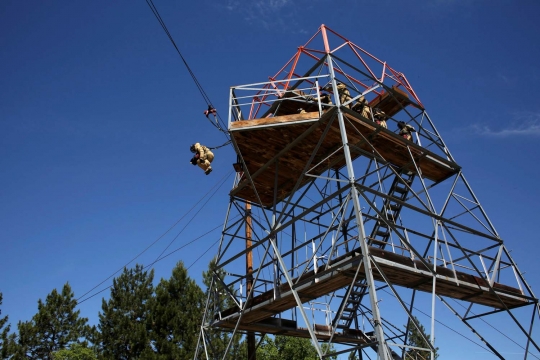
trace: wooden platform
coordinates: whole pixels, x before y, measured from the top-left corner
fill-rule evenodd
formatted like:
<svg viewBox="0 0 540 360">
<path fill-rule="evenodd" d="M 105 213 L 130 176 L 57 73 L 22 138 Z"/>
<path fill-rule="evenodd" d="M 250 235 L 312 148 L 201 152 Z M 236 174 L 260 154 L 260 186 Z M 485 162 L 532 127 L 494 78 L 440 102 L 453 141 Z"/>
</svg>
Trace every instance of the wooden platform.
<svg viewBox="0 0 540 360">
<path fill-rule="evenodd" d="M 320 117 L 318 112 L 271 117 L 269 118 L 232 122 L 229 130 L 241 154 L 254 181 L 263 206 L 273 205 L 276 174 L 276 160 L 278 169 L 277 184 L 277 203 L 290 194 L 328 125 L 329 129 L 321 144 L 310 167 L 321 163 L 309 173 L 318 176 L 331 168 L 339 169 L 345 165 L 343 150 L 329 156 L 341 147 L 341 135 L 337 118 L 337 108 L 331 108 Z M 444 180 L 459 171 L 459 166 L 407 140 L 348 109 L 344 109 L 346 120 L 346 127 L 349 143 L 356 146 L 351 148 L 351 155 L 353 159 L 363 156 L 376 157 L 380 156 L 395 166 L 405 168 L 415 172 L 407 147 L 411 149 L 414 158 L 421 170 L 422 176 L 436 182 Z M 231 193 L 231 195 L 258 203 L 255 193 L 245 177 Z M 313 178 L 305 177 L 300 181 L 302 186 Z"/>
<path fill-rule="evenodd" d="M 457 279 L 451 270 L 440 266 L 437 269 L 436 294 L 443 296 L 458 299 L 499 309 L 506 307 L 511 308 L 524 305 L 530 301 L 519 289 L 496 283 L 492 286 L 496 294 L 490 292 L 488 283 L 482 278 L 461 272 L 457 272 Z M 331 267 L 325 271 L 321 271 L 325 266 L 319 267 L 319 273 L 310 272 L 305 274 L 299 279 L 294 279 L 292 283 L 297 283 L 294 287 L 303 303 L 320 297 L 347 286 L 351 284 L 355 273 L 360 265 L 359 278 L 364 278 L 365 274 L 360 249 L 356 249 L 334 260 Z M 385 275 L 394 286 L 401 286 L 425 292 L 432 292 L 432 274 L 420 261 L 414 261 L 404 256 L 376 248 L 370 247 L 370 251 Z M 273 298 L 273 289 L 253 298 L 246 308 L 241 319 L 240 328 L 245 330 L 262 331 L 267 327 L 271 317 L 296 306 L 296 302 L 288 284 L 284 284 L 279 287 L 277 299 Z M 222 312 L 222 318 L 214 326 L 228 328 L 235 325 L 240 314 L 238 308 L 232 308 Z M 375 280 L 383 281 L 382 275 L 373 267 Z M 285 331 L 294 331 L 287 329 L 281 329 Z"/>
<path fill-rule="evenodd" d="M 248 324 L 241 322 L 238 326 L 239 330 L 256 332 L 268 334 L 305 338 L 310 338 L 309 331 L 305 328 L 298 328 L 295 321 L 277 318 L 269 318 L 260 322 Z M 336 332 L 332 338 L 332 342 L 337 343 L 344 343 L 360 345 L 366 345 L 371 341 L 362 331 L 351 329 Z M 329 341 L 331 336 L 331 326 L 314 324 L 314 332 L 318 340 L 323 341 Z M 234 329 L 237 323 L 230 321 L 222 321 L 212 325 L 225 329 Z"/>
<path fill-rule="evenodd" d="M 412 105 L 419 108 L 421 107 L 414 103 L 409 99 L 408 94 L 404 91 L 394 86 L 392 88 L 378 96 L 369 102 L 369 106 L 373 109 L 378 108 L 383 111 L 384 111 L 387 116 L 392 117 L 400 111 L 409 105 Z"/>
</svg>

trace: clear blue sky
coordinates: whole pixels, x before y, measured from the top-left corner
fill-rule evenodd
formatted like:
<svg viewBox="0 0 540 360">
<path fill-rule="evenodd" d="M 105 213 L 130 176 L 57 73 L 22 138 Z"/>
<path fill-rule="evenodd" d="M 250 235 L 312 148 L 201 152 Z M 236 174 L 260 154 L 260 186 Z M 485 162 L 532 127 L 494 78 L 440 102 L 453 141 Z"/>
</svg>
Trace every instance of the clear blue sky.
<svg viewBox="0 0 540 360">
<path fill-rule="evenodd" d="M 5 1 L 0 2 L 0 232 L 0 290 L 5 296 L 1 309 L 13 325 L 37 313 L 37 300 L 69 281 L 77 298 L 113 273 L 153 242 L 193 206 L 208 190 L 228 174 L 235 159 L 230 147 L 217 151 L 210 177 L 189 164 L 189 145 L 196 141 L 213 146 L 223 143 L 225 138 L 208 124 L 202 113 L 206 106 L 180 59 L 144 1 Z M 229 86 L 264 81 L 276 72 L 323 23 L 406 74 L 502 237 L 536 293 L 540 293 L 537 231 L 540 198 L 539 173 L 540 106 L 538 84 L 540 80 L 539 1 L 488 1 L 472 0 L 386 1 L 266 0 L 182 1 L 158 0 L 155 4 L 193 71 L 225 119 Z M 232 181 L 230 177 L 167 251 L 173 250 L 223 222 Z M 155 265 L 156 278 L 168 277 L 175 263 L 181 259 L 188 266 L 217 240 L 217 231 Z M 148 265 L 160 254 L 189 220 L 189 216 L 136 262 Z M 104 293 L 80 305 L 81 313 L 95 323 Z M 202 272 L 216 251 L 215 247 L 190 269 L 190 275 L 200 283 Z M 460 358 L 450 340 L 437 337 L 443 359 Z"/>
</svg>

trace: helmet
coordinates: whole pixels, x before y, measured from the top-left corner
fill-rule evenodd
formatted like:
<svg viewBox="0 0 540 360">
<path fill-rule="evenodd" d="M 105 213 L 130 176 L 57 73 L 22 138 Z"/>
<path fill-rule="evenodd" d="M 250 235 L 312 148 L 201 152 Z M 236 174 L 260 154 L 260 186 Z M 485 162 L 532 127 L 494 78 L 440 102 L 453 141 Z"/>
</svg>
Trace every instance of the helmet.
<svg viewBox="0 0 540 360">
<path fill-rule="evenodd" d="M 192 144 L 190 147 L 190 151 L 193 153 L 197 152 L 196 151 L 195 146 L 195 144 Z"/>
<path fill-rule="evenodd" d="M 397 123 L 398 127 L 398 128 L 402 129 L 407 126 L 406 125 L 406 123 L 404 121 L 400 121 Z"/>
</svg>

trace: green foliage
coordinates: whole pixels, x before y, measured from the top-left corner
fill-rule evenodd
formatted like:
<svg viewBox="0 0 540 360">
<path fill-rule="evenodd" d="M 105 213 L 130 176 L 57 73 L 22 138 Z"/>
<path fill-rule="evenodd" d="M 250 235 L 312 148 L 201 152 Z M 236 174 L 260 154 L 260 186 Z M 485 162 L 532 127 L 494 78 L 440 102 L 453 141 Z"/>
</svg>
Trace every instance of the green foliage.
<svg viewBox="0 0 540 360">
<path fill-rule="evenodd" d="M 144 271 L 142 265 L 138 265 L 133 269 L 125 269 L 119 277 L 114 279 L 109 301 L 102 300 L 102 310 L 99 314 L 99 323 L 98 327 L 101 333 L 100 338 L 103 357 L 107 359 L 131 359 L 152 357 L 153 351 L 151 344 L 150 323 L 149 325 L 151 299 L 153 295 L 153 270 L 149 272 Z"/>
<path fill-rule="evenodd" d="M 417 347 L 425 348 L 429 348 L 429 343 L 425 339 L 429 340 L 429 334 L 428 336 L 424 327 L 415 316 L 415 320 L 419 325 L 419 329 L 414 325 L 412 321 L 409 321 L 409 327 L 407 339 L 407 345 Z M 431 352 L 429 351 L 414 349 L 408 349 L 405 353 L 404 360 L 427 360 L 431 359 Z M 438 348 L 435 348 L 434 355 L 434 359 L 438 359 Z"/>
<path fill-rule="evenodd" d="M 266 360 L 279 359 L 279 354 L 277 346 L 275 344 L 273 339 L 266 335 L 265 335 L 257 349 L 256 354 L 257 360 Z"/>
<path fill-rule="evenodd" d="M 0 317 L 0 359 L 8 358 L 11 351 L 11 343 L 8 335 L 10 330 L 10 326 L 8 323 L 8 316 Z M 0 305 L 2 305 L 3 297 L 2 293 L 0 293 Z M 1 316 L 1 309 L 0 314 Z"/>
<path fill-rule="evenodd" d="M 58 351 L 53 354 L 53 359 L 56 360 L 97 360 L 97 358 L 93 351 L 81 344 L 74 343 L 67 349 L 63 349 Z"/>
<path fill-rule="evenodd" d="M 156 288 L 152 304 L 152 333 L 154 347 L 159 357 L 165 359 L 188 359 L 193 357 L 199 335 L 202 316 L 204 309 L 204 294 L 195 281 L 189 278 L 187 271 L 182 262 L 179 262 L 173 270 L 171 278 L 167 280 L 162 279 Z"/>
<path fill-rule="evenodd" d="M 90 331 L 86 318 L 79 317 L 80 311 L 74 311 L 77 304 L 70 286 L 66 282 L 60 294 L 55 289 L 47 296 L 44 303 L 41 299 L 38 302 L 38 313 L 34 316 L 30 322 L 18 322 L 18 337 L 16 341 L 14 336 L 12 337 L 13 345 L 14 358 L 41 359 L 52 359 L 52 354 L 57 351 L 64 349 L 86 337 Z"/>
<path fill-rule="evenodd" d="M 228 294 L 234 289 L 224 289 L 219 281 L 209 299 L 189 276 L 184 264 L 180 261 L 173 270 L 170 279 L 162 279 L 154 289 L 153 282 L 153 271 L 146 272 L 140 264 L 131 269 L 125 269 L 121 275 L 114 279 L 109 300 L 103 300 L 97 328 L 87 326 L 87 319 L 79 317 L 79 311 L 75 311 L 76 302 L 70 287 L 66 283 L 61 294 L 54 290 L 44 301 L 38 301 L 38 312 L 29 322 L 18 322 L 18 335 L 8 334 L 7 317 L 0 318 L 0 328 L 2 336 L 2 358 L 14 360 L 25 359 L 79 360 L 114 359 L 124 360 L 131 359 L 192 359 L 196 349 L 203 312 L 208 298 L 211 308 L 223 310 L 233 307 L 235 303 Z M 319 358 L 310 340 L 283 336 L 271 337 L 266 336 L 257 350 L 257 360 L 283 359 L 308 360 Z M 206 348 L 209 358 L 222 358 L 229 343 L 226 359 L 236 360 L 247 358 L 247 346 L 240 333 L 231 338 L 230 333 L 209 330 L 207 339 L 211 345 Z M 203 276 L 205 284 L 209 286 L 214 276 L 224 277 L 223 271 L 217 270 L 214 259 Z M 95 348 L 88 348 L 88 342 L 94 344 Z M 323 345 L 323 354 L 329 348 Z M 336 360 L 336 355 L 328 358 Z M 2 298 L 0 293 L 0 306 Z"/>
<path fill-rule="evenodd" d="M 318 354 L 310 339 L 282 336 L 277 336 L 273 339 L 265 335 L 257 351 L 257 360 L 271 360 L 275 359 L 290 360 L 318 360 L 319 358 Z M 322 349 L 324 354 L 328 348 L 327 344 L 323 344 Z M 338 359 L 335 355 L 326 358 L 333 360 Z M 331 347 L 328 352 L 331 354 L 335 351 Z"/>
</svg>

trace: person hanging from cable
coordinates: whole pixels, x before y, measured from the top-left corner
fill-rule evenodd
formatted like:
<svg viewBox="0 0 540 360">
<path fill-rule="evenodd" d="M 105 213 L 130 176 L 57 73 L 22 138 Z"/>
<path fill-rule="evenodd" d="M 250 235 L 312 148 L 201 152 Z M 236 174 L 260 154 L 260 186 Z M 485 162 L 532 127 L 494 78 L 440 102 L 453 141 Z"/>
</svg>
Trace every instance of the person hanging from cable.
<svg viewBox="0 0 540 360">
<path fill-rule="evenodd" d="M 190 151 L 195 154 L 189 162 L 193 165 L 197 165 L 204 171 L 207 176 L 212 172 L 211 163 L 214 159 L 214 155 L 209 148 L 199 143 L 195 143 L 190 146 Z"/>
<path fill-rule="evenodd" d="M 415 128 L 411 125 L 408 124 L 403 121 L 399 121 L 397 125 L 400 130 L 399 133 L 399 135 L 406 139 L 410 141 L 412 141 L 412 132 L 416 132 Z"/>
</svg>

